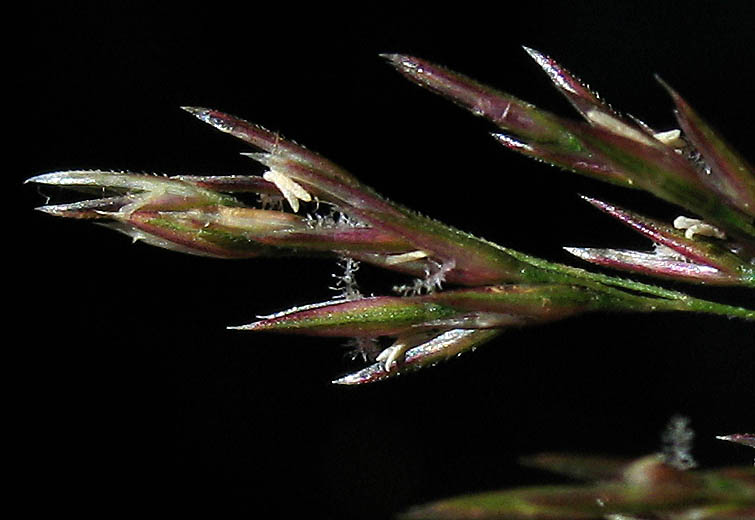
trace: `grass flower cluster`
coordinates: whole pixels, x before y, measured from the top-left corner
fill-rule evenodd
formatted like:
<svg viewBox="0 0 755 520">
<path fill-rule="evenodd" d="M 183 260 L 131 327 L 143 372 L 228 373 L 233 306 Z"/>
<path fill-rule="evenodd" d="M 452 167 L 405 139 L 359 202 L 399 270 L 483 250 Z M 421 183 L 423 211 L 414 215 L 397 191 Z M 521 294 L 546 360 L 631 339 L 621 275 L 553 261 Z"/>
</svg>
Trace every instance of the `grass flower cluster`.
<svg viewBox="0 0 755 520">
<path fill-rule="evenodd" d="M 706 301 L 660 287 L 550 262 L 467 234 L 387 200 L 333 162 L 262 127 L 213 109 L 184 107 L 197 118 L 262 150 L 247 155 L 268 169 L 261 175 L 167 177 L 104 171 L 62 171 L 35 176 L 29 181 L 107 194 L 102 197 L 68 204 L 43 206 L 39 209 L 56 216 L 103 221 L 137 240 L 176 251 L 223 258 L 330 255 L 351 263 L 338 299 L 295 307 L 234 329 L 356 338 L 373 364 L 335 381 L 342 384 L 359 384 L 380 380 L 446 359 L 490 340 L 507 327 L 533 325 L 589 312 L 702 312 L 755 320 L 755 311 Z M 493 134 L 502 145 L 545 162 L 632 189 L 643 189 L 688 211 L 671 223 L 660 222 L 600 200 L 584 197 L 587 202 L 652 240 L 657 247 L 651 252 L 595 248 L 566 248 L 569 252 L 588 262 L 662 278 L 714 285 L 755 286 L 755 177 L 750 166 L 669 86 L 681 129 L 658 131 L 637 119 L 619 114 L 555 61 L 533 49 L 526 50 L 585 119 L 581 122 L 564 119 L 440 66 L 410 56 L 388 55 L 384 57 L 411 81 L 441 94 L 492 122 L 505 132 Z M 393 295 L 365 297 L 357 290 L 353 274 L 358 261 L 413 277 L 415 281 L 396 287 Z M 249 193 L 256 195 L 260 203 L 249 205 Z"/>
<path fill-rule="evenodd" d="M 184 107 L 194 117 L 253 146 L 257 151 L 244 154 L 264 167 L 260 175 L 196 176 L 163 176 L 92 170 L 61 171 L 35 176 L 28 181 L 98 194 L 96 198 L 38 208 L 57 217 L 99 221 L 140 241 L 179 252 L 220 258 L 293 257 L 332 257 L 340 262 L 345 273 L 335 280 L 338 296 L 328 301 L 299 305 L 231 329 L 352 338 L 367 362 L 364 367 L 333 382 L 348 385 L 370 383 L 429 366 L 491 341 L 509 327 L 531 326 L 593 312 L 697 312 L 755 321 L 755 310 L 705 300 L 655 285 L 544 260 L 466 233 L 387 200 L 338 165 L 272 131 L 212 108 Z M 385 55 L 385 60 L 411 81 L 445 97 L 499 127 L 493 137 L 505 147 L 548 164 L 634 190 L 643 190 L 682 209 L 674 222 L 663 222 L 601 200 L 584 196 L 586 202 L 654 242 L 653 251 L 574 247 L 565 248 L 582 261 L 660 279 L 719 286 L 755 287 L 755 171 L 673 88 L 661 81 L 675 105 L 679 129 L 656 129 L 633 117 L 619 113 L 553 59 L 533 49 L 524 48 L 580 114 L 582 121 L 563 118 L 426 60 L 404 55 Z M 681 470 L 656 457 L 630 461 L 542 456 L 528 463 L 596 482 L 587 486 L 527 489 L 454 499 L 411 511 L 410 517 L 425 518 L 636 518 L 743 518 L 753 514 L 755 476 L 750 468 L 694 472 Z M 363 296 L 355 281 L 360 262 L 398 273 L 408 281 L 378 296 Z M 752 445 L 752 436 L 743 434 L 726 439 Z"/>
</svg>

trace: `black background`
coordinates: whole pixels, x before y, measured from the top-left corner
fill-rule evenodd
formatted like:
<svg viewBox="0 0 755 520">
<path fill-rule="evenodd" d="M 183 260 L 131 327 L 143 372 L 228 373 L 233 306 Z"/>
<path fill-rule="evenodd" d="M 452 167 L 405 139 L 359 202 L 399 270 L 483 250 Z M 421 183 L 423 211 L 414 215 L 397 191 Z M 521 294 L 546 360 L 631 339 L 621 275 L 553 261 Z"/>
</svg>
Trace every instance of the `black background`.
<svg viewBox="0 0 755 520">
<path fill-rule="evenodd" d="M 525 44 L 552 55 L 602 93 L 613 104 L 664 130 L 674 125 L 670 102 L 651 75 L 660 73 L 752 160 L 753 15 L 751 2 L 515 4 L 406 7 L 382 4 L 355 11 L 280 5 L 273 7 L 164 7 L 156 2 L 151 6 L 94 8 L 30 7 L 5 22 L 22 30 L 7 45 L 6 79 L 17 92 L 5 100 L 15 143 L 4 155 L 17 166 L 6 177 L 4 193 L 20 206 L 6 222 L 6 255 L 21 262 L 8 275 L 13 306 L 7 341 L 12 423 L 22 461 L 18 481 L 33 491 L 27 506 L 85 513 L 148 512 L 270 517 L 384 518 L 411 505 L 459 493 L 550 481 L 548 477 L 516 465 L 518 456 L 548 449 L 639 456 L 659 448 L 659 432 L 673 413 L 688 414 L 698 435 L 696 455 L 705 466 L 751 460 L 750 452 L 712 439 L 717 434 L 753 429 L 753 326 L 742 322 L 703 316 L 589 316 L 534 329 L 512 330 L 484 348 L 436 368 L 364 389 L 333 386 L 328 381 L 355 367 L 340 340 L 247 334 L 224 328 L 285 307 L 329 298 L 333 262 L 305 260 L 224 261 L 185 256 L 139 244 L 92 224 L 61 221 L 31 210 L 57 192 L 20 183 L 33 174 L 71 168 L 103 168 L 178 174 L 260 173 L 260 168 L 238 154 L 246 147 L 178 110 L 179 105 L 210 106 L 261 123 L 337 161 L 385 195 L 463 229 L 526 252 L 574 264 L 561 245 L 649 246 L 646 242 L 577 199 L 578 192 L 600 197 L 667 219 L 679 212 L 650 198 L 566 174 L 503 150 L 486 134 L 494 128 L 448 102 L 405 81 L 376 55 L 380 52 L 400 52 L 430 58 L 565 116 L 573 112 L 519 46 Z M 742 290 L 694 290 L 695 294 L 752 306 L 752 295 Z M 394 282 L 366 269 L 360 272 L 370 291 L 385 291 Z"/>
</svg>

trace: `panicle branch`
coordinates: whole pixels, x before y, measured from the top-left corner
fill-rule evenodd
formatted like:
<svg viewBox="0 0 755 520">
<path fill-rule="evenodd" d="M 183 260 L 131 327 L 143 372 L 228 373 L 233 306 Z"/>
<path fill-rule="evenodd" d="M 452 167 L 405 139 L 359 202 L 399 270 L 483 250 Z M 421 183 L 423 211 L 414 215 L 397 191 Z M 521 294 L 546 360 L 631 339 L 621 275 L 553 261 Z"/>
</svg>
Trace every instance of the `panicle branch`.
<svg viewBox="0 0 755 520">
<path fill-rule="evenodd" d="M 223 258 L 295 256 L 331 257 L 346 263 L 348 278 L 338 280 L 339 298 L 285 310 L 233 329 L 348 337 L 363 343 L 389 340 L 389 345 L 371 356 L 367 367 L 334 381 L 340 384 L 362 384 L 384 379 L 456 356 L 494 338 L 506 327 L 533 325 L 595 311 L 622 312 L 691 311 L 755 320 L 755 311 L 697 299 L 681 292 L 546 261 L 493 243 L 424 216 L 384 198 L 341 167 L 302 146 L 260 126 L 211 108 L 183 107 L 198 119 L 262 151 L 243 154 L 266 168 L 260 175 L 197 176 L 183 175 L 169 177 L 100 170 L 52 172 L 34 177 L 28 181 L 96 194 L 95 198 L 69 203 L 42 206 L 40 210 L 58 217 L 101 221 L 136 240 L 179 252 Z M 502 145 L 543 161 L 625 187 L 643 189 L 680 206 L 702 219 L 679 218 L 673 226 L 589 197 L 584 200 L 655 242 L 656 250 L 647 252 L 600 248 L 566 248 L 575 255 L 592 263 L 679 281 L 753 287 L 755 283 L 754 175 L 751 167 L 706 124 L 674 90 L 669 89 L 683 131 L 657 132 L 634 118 L 619 114 L 553 59 L 533 49 L 525 48 L 585 120 L 570 121 L 420 58 L 393 54 L 384 57 L 409 79 L 494 122 L 504 133 L 493 134 Z M 357 261 L 418 278 L 415 282 L 398 287 L 399 295 L 364 297 L 356 288 L 353 278 Z M 261 198 L 258 204 L 247 202 L 250 193 Z"/>
</svg>

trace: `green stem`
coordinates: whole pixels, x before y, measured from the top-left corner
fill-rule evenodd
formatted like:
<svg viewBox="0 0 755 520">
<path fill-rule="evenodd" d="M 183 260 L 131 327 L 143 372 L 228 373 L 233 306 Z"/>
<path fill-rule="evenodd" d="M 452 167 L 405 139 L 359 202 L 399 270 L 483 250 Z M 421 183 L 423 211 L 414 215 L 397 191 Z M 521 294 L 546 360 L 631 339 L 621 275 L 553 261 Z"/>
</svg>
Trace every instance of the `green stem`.
<svg viewBox="0 0 755 520">
<path fill-rule="evenodd" d="M 631 306 L 636 310 L 659 311 L 663 310 L 697 312 L 734 317 L 755 321 L 755 310 L 718 303 L 693 297 L 684 293 L 667 289 L 657 286 L 631 280 L 588 271 L 578 268 L 551 262 L 510 249 L 501 247 L 508 254 L 536 268 L 525 276 L 530 281 L 541 281 L 579 283 L 608 294 L 613 294 L 625 300 L 628 295 L 625 290 L 636 292 L 646 296 L 637 296 L 640 307 Z"/>
</svg>

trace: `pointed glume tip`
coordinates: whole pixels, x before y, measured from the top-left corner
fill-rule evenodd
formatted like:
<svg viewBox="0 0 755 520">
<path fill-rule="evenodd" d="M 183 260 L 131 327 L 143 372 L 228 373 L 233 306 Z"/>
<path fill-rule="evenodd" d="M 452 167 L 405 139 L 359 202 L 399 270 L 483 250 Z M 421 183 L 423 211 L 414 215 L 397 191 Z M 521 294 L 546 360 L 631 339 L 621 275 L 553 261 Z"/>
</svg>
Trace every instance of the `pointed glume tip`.
<svg viewBox="0 0 755 520">
<path fill-rule="evenodd" d="M 421 72 L 422 67 L 419 62 L 418 58 L 408 55 L 393 53 L 383 53 L 378 55 L 387 60 L 392 66 L 400 71 L 407 72 L 414 71 Z"/>
<path fill-rule="evenodd" d="M 668 94 L 671 98 L 675 100 L 681 97 L 679 95 L 665 80 L 664 81 L 658 73 L 653 74 L 653 76 L 656 81 L 666 90 Z"/>
<path fill-rule="evenodd" d="M 251 323 L 242 325 L 234 326 L 228 326 L 227 325 L 226 330 L 255 330 L 260 327 L 257 325 L 261 322 L 253 322 Z"/>
<path fill-rule="evenodd" d="M 199 116 L 206 113 L 211 109 L 203 108 L 205 107 L 187 106 L 181 106 L 180 108 L 185 111 L 188 112 L 193 115 L 198 116 Z"/>
<path fill-rule="evenodd" d="M 397 62 L 401 60 L 404 56 L 404 55 L 396 53 L 379 53 L 378 56 L 389 61 L 393 62 Z"/>
<path fill-rule="evenodd" d="M 595 198 L 590 197 L 585 195 L 579 195 L 581 199 L 600 209 L 605 209 L 612 208 L 612 205 Z"/>
<path fill-rule="evenodd" d="M 353 378 L 347 375 L 347 376 L 342 377 L 331 381 L 331 384 L 343 385 L 347 385 L 354 384 L 354 382 Z"/>
<path fill-rule="evenodd" d="M 542 53 L 532 48 L 525 45 L 521 45 L 522 49 L 529 55 L 534 59 L 537 60 L 546 56 L 542 54 Z"/>
<path fill-rule="evenodd" d="M 24 183 L 32 182 L 32 183 L 52 185 L 59 185 L 63 186 L 68 185 L 91 185 L 96 183 L 91 177 L 87 178 L 85 176 L 91 176 L 98 172 L 97 170 L 68 170 L 66 171 L 59 171 L 42 174 L 27 179 Z M 104 172 L 115 174 L 120 172 Z"/>
<path fill-rule="evenodd" d="M 52 172 L 50 173 L 42 174 L 31 177 L 25 180 L 24 183 L 53 184 L 53 180 L 60 176 L 58 172 Z"/>
</svg>

